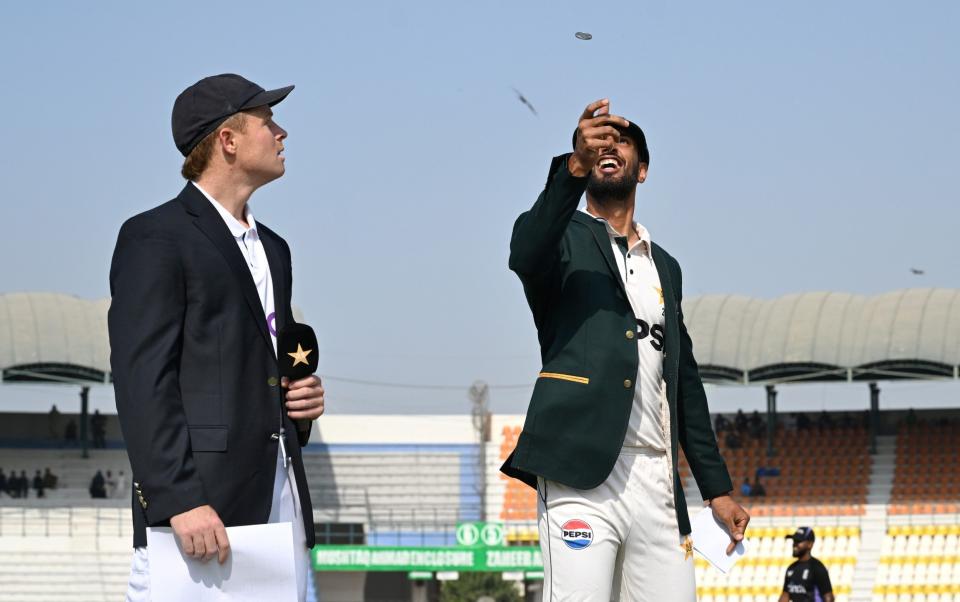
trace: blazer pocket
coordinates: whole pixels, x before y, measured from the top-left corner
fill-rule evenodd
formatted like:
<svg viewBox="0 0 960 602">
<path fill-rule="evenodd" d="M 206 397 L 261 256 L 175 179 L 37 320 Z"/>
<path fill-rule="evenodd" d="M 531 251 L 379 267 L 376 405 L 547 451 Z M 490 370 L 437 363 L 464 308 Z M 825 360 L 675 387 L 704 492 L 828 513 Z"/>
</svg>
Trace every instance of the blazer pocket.
<svg viewBox="0 0 960 602">
<path fill-rule="evenodd" d="M 192 450 L 198 452 L 223 452 L 227 451 L 228 432 L 228 426 L 188 426 L 191 445 Z"/>
<path fill-rule="evenodd" d="M 539 372 L 539 378 L 547 378 L 567 381 L 582 384 L 589 384 L 589 379 L 590 378 L 561 373 L 547 372 Z"/>
</svg>

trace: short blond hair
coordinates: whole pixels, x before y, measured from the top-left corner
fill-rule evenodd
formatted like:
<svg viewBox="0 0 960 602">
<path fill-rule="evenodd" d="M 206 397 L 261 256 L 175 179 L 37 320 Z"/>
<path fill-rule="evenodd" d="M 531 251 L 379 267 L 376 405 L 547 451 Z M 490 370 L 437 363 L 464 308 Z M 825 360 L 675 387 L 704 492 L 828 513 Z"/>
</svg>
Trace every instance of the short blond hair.
<svg viewBox="0 0 960 602">
<path fill-rule="evenodd" d="M 207 167 L 213 152 L 220 131 L 225 128 L 230 128 L 242 132 L 246 124 L 245 113 L 239 112 L 229 117 L 212 132 L 205 137 L 196 145 L 185 159 L 181 169 L 181 174 L 186 180 L 195 181 L 200 177 Z"/>
</svg>

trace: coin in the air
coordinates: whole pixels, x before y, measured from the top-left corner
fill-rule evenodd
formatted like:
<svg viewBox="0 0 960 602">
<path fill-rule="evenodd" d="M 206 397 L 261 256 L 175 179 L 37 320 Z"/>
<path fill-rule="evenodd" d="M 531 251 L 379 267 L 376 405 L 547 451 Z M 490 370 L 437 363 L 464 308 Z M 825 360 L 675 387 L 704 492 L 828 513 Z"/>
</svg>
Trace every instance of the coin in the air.
<svg viewBox="0 0 960 602">
<path fill-rule="evenodd" d="M 593 36 L 589 33 L 583 32 L 575 32 L 575 37 L 581 40 L 591 40 Z"/>
</svg>

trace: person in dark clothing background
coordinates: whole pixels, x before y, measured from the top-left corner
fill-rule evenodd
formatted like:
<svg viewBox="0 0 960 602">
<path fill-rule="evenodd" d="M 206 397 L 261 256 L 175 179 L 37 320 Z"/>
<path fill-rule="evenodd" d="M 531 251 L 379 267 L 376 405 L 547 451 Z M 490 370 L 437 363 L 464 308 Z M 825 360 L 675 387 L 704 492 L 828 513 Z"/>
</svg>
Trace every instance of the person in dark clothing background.
<svg viewBox="0 0 960 602">
<path fill-rule="evenodd" d="M 106 417 L 99 412 L 99 410 L 95 410 L 94 414 L 90 419 L 90 423 L 93 440 L 93 447 L 100 449 L 106 448 L 105 447 Z"/>
<path fill-rule="evenodd" d="M 89 492 L 92 498 L 99 499 L 106 498 L 105 480 L 102 473 L 99 469 L 94 476 L 89 487 Z"/>
<path fill-rule="evenodd" d="M 793 556 L 798 559 L 787 568 L 783 590 L 778 602 L 834 602 L 834 597 L 828 571 L 823 563 L 810 555 L 815 541 L 815 533 L 811 527 L 799 527 L 795 533 L 786 537 L 793 540 Z"/>
<path fill-rule="evenodd" d="M 29 494 L 30 482 L 26 474 L 25 470 L 22 470 L 19 479 L 19 497 L 24 498 L 28 498 Z"/>
<path fill-rule="evenodd" d="M 39 468 L 36 472 L 32 482 L 33 487 L 36 492 L 36 497 L 41 498 L 45 497 L 44 490 L 44 481 Z"/>
</svg>

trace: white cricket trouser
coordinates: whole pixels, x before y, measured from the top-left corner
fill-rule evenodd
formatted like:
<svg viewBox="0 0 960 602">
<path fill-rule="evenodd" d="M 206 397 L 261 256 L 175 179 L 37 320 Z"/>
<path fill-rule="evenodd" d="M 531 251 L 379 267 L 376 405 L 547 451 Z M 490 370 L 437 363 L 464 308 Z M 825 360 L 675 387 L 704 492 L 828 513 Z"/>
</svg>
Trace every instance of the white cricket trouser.
<svg viewBox="0 0 960 602">
<path fill-rule="evenodd" d="M 538 479 L 538 515 L 540 542 L 544 565 L 543 602 L 606 602 L 613 600 L 628 602 L 694 602 L 696 598 L 693 550 L 688 550 L 688 538 L 679 534 L 672 488 L 672 480 L 665 453 L 649 448 L 628 448 L 622 450 L 610 475 L 600 486 L 590 490 L 578 490 L 546 479 Z"/>
</svg>

